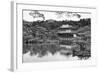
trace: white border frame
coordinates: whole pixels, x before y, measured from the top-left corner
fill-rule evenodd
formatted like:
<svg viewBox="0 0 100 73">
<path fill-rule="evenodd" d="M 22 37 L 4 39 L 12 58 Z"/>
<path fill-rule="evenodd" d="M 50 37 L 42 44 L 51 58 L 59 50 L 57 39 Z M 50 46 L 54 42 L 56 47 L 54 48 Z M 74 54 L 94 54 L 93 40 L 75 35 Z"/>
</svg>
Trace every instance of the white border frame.
<svg viewBox="0 0 100 73">
<path fill-rule="evenodd" d="M 31 3 L 19 2 L 12 2 L 12 7 L 13 5 L 12 10 L 12 32 L 13 30 L 12 35 L 12 49 L 11 53 L 12 53 L 11 65 L 11 69 L 14 71 L 27 71 L 27 70 L 29 71 L 39 69 L 53 69 L 60 68 L 73 67 L 88 66 L 92 66 L 96 65 L 97 62 L 96 62 L 97 57 L 96 52 L 97 54 L 97 50 L 93 48 L 97 48 L 96 44 L 95 46 L 96 42 L 94 34 L 95 35 L 94 33 L 96 32 L 96 30 L 95 32 L 96 28 L 95 26 L 97 25 L 96 20 L 96 8 L 94 7 L 80 7 L 68 6 L 64 6 L 50 5 L 46 5 L 32 4 L 32 1 Z M 65 10 L 69 11 L 80 12 L 78 11 L 83 12 L 91 12 L 92 16 L 90 17 L 92 18 L 91 23 L 91 38 L 92 36 L 91 41 L 91 47 L 92 53 L 91 51 L 92 55 L 91 60 L 81 61 L 62 61 L 56 62 L 58 61 L 51 62 L 47 63 L 49 62 L 32 63 L 24 63 L 23 65 L 22 60 L 22 9 L 26 9 L 41 10 L 52 10 L 57 11 L 55 10 L 60 11 L 67 11 Z"/>
</svg>

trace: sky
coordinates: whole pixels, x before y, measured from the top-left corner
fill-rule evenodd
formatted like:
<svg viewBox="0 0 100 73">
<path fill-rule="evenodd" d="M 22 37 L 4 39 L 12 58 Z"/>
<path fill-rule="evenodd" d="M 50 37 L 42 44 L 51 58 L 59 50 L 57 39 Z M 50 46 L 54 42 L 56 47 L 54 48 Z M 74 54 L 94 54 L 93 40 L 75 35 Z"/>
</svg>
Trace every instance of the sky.
<svg viewBox="0 0 100 73">
<path fill-rule="evenodd" d="M 65 20 L 69 20 L 78 21 L 83 18 L 90 18 L 91 16 L 91 14 L 82 13 L 78 13 L 64 12 L 57 12 L 43 11 L 23 11 L 23 20 L 30 21 L 30 22 L 39 20 L 42 21 L 44 16 L 45 20 L 50 20 L 51 19 L 59 21 Z M 76 16 L 79 15 L 80 15 L 80 17 Z"/>
</svg>

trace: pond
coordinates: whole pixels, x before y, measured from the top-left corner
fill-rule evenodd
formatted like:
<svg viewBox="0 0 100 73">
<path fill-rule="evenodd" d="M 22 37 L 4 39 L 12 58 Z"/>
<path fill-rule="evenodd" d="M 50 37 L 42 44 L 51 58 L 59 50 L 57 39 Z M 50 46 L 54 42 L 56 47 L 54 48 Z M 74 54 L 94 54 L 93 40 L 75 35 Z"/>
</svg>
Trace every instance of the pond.
<svg viewBox="0 0 100 73">
<path fill-rule="evenodd" d="M 47 53 L 49 54 L 42 57 L 38 57 L 38 55 L 34 55 L 32 56 L 31 57 L 30 52 L 29 52 L 25 54 L 23 54 L 23 62 L 27 63 L 30 62 L 42 62 L 55 61 L 69 61 L 78 60 L 80 58 L 76 57 L 72 57 L 72 55 L 68 56 L 61 55 L 60 52 L 58 52 L 54 55 L 53 55 L 49 53 Z"/>
</svg>

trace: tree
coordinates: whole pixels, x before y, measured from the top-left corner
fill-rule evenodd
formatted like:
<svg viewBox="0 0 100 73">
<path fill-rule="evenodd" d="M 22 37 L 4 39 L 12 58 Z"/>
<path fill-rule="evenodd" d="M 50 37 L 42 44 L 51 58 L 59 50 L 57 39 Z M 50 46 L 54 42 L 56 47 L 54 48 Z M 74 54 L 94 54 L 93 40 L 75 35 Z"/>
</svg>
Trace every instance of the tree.
<svg viewBox="0 0 100 73">
<path fill-rule="evenodd" d="M 45 19 L 44 14 L 40 13 L 36 10 L 34 11 L 32 11 L 28 14 L 30 15 L 34 18 L 42 18 L 44 22 Z"/>
</svg>

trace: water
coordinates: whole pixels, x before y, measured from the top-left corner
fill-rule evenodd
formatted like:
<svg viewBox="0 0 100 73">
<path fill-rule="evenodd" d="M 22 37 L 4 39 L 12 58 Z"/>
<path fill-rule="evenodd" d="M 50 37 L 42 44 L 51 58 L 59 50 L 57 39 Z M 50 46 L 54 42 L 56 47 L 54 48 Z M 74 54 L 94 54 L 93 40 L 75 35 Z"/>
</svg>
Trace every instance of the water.
<svg viewBox="0 0 100 73">
<path fill-rule="evenodd" d="M 72 57 L 72 55 L 68 56 L 61 55 L 60 52 L 58 52 L 54 55 L 53 55 L 49 53 L 48 54 L 48 55 L 42 57 L 38 57 L 38 55 L 34 55 L 32 56 L 31 57 L 30 52 L 29 52 L 23 55 L 23 62 L 40 62 L 53 61 L 69 61 L 78 60 L 80 58 L 76 57 Z"/>
</svg>

